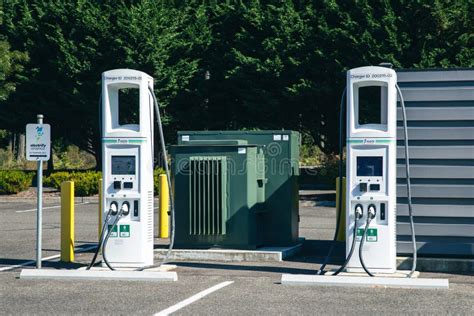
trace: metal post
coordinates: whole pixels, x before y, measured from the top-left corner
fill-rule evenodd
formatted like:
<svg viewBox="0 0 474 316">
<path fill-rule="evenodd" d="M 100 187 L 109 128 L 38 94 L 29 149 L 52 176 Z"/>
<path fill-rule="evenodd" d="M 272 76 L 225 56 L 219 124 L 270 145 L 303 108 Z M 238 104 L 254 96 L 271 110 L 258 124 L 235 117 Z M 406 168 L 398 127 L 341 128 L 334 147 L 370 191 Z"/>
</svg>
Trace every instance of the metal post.
<svg viewBox="0 0 474 316">
<path fill-rule="evenodd" d="M 41 259 L 42 261 L 42 180 L 43 172 L 42 161 L 38 159 L 37 164 L 37 223 L 36 227 L 37 231 L 36 250 L 37 250 L 36 255 L 36 265 L 37 269 L 41 269 L 42 265 Z M 37 124 L 43 124 L 43 115 L 39 114 L 37 116 Z"/>
</svg>

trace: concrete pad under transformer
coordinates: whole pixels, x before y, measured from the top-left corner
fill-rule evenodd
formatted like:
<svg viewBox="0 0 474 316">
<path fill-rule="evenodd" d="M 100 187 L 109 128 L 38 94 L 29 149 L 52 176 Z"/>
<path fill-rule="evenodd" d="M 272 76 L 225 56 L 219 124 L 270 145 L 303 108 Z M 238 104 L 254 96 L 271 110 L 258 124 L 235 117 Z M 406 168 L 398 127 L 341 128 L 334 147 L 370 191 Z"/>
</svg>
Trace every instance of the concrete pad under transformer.
<svg viewBox="0 0 474 316">
<path fill-rule="evenodd" d="M 253 250 L 221 249 L 173 249 L 169 258 L 172 261 L 176 260 L 195 261 L 210 261 L 233 262 L 280 262 L 297 254 L 302 250 L 302 242 L 296 245 L 285 247 L 264 247 Z M 161 260 L 169 250 L 163 248 L 161 249 L 155 249 L 155 261 Z"/>
<path fill-rule="evenodd" d="M 336 286 L 359 287 L 367 287 L 400 288 L 431 289 L 449 289 L 449 283 L 448 279 L 401 278 L 385 277 L 373 277 L 343 276 L 331 276 L 309 275 L 283 274 L 281 280 L 281 284 L 286 285 L 296 285 L 319 286 Z"/>
<path fill-rule="evenodd" d="M 98 280 L 102 281 L 107 280 L 137 281 L 168 282 L 177 281 L 177 272 L 159 272 L 137 271 L 111 271 L 75 270 L 40 269 L 23 269 L 20 274 L 20 279 L 39 279 L 62 280 Z"/>
</svg>

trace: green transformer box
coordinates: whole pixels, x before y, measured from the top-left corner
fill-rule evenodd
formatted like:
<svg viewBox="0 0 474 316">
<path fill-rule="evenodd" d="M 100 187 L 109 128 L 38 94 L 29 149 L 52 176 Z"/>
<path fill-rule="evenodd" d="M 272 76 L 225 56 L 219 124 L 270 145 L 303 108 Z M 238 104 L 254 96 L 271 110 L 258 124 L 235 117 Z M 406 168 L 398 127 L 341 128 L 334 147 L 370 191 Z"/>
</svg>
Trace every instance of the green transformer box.
<svg viewBox="0 0 474 316">
<path fill-rule="evenodd" d="M 177 248 L 207 248 L 212 247 L 246 249 L 254 249 L 261 246 L 285 246 L 297 243 L 298 239 L 299 205 L 298 185 L 300 136 L 298 132 L 283 130 L 281 131 L 186 131 L 178 132 L 178 144 L 171 149 L 172 159 L 172 176 L 176 217 L 176 226 L 175 244 Z"/>
</svg>

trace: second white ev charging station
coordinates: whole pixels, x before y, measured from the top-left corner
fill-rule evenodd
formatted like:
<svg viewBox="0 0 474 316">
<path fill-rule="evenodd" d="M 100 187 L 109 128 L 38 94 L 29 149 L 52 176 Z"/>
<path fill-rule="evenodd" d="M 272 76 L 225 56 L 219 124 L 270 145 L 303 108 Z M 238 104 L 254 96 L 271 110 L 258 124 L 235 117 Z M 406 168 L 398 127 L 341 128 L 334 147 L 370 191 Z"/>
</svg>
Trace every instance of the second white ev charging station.
<svg viewBox="0 0 474 316">
<path fill-rule="evenodd" d="M 360 256 L 351 256 L 347 264 L 347 272 L 360 272 L 367 269 L 372 272 L 383 273 L 394 273 L 396 269 L 396 171 L 397 93 L 396 89 L 397 77 L 393 69 L 382 67 L 363 67 L 349 70 L 347 74 L 347 137 L 346 148 L 347 152 L 346 175 L 346 258 L 351 253 L 352 238 L 356 237 L 357 241 L 355 252 Z M 373 123 L 367 123 L 359 116 L 363 115 L 361 108 L 364 100 L 360 99 L 360 90 L 370 86 L 380 88 L 380 109 L 373 109 L 381 117 L 376 117 Z"/>
<path fill-rule="evenodd" d="M 397 93 L 400 99 L 403 126 L 407 192 L 408 205 L 413 251 L 413 265 L 408 277 L 412 276 L 416 269 L 417 253 L 411 199 L 411 184 L 409 168 L 408 136 L 407 129 L 406 111 L 402 93 L 397 84 L 397 77 L 395 71 L 385 66 L 371 66 L 352 69 L 347 72 L 347 85 L 341 97 L 339 124 L 339 179 L 343 174 L 343 148 L 344 102 L 346 98 L 347 117 L 346 124 L 347 129 L 346 200 L 345 212 L 346 216 L 346 261 L 331 275 L 336 275 L 345 270 L 349 272 L 359 272 L 364 271 L 370 276 L 375 276 L 371 273 L 394 273 L 396 269 L 396 201 L 397 117 Z M 326 265 L 331 257 L 340 227 L 340 220 L 342 212 L 340 208 L 337 214 L 337 224 L 332 244 L 325 260 L 318 271 L 319 275 L 324 274 Z M 374 106 L 361 97 L 361 89 L 374 88 L 377 92 L 376 109 L 367 106 Z M 342 181 L 339 181 L 339 207 L 342 207 Z M 371 100 L 373 98 L 374 89 L 368 93 Z M 369 109 L 368 113 L 363 113 L 362 108 Z M 357 249 L 358 256 L 353 255 Z"/>
<path fill-rule="evenodd" d="M 339 180 L 343 175 L 343 125 L 347 126 L 346 200 L 346 259 L 338 269 L 327 275 L 325 270 L 335 246 L 340 229 L 343 185 L 343 181 L 339 181 L 338 209 L 334 238 L 328 254 L 316 275 L 302 275 L 282 274 L 281 284 L 296 285 L 332 285 L 373 286 L 413 288 L 449 288 L 449 280 L 437 279 L 418 279 L 412 278 L 416 269 L 417 253 L 411 198 L 411 183 L 410 179 L 408 134 L 406 112 L 403 96 L 398 86 L 395 70 L 385 67 L 370 66 L 352 69 L 347 72 L 347 85 L 342 94 L 340 106 L 339 127 Z M 413 255 L 412 267 L 406 278 L 392 277 L 375 277 L 373 273 L 396 273 L 396 203 L 397 119 L 397 93 L 400 100 L 402 118 L 408 207 L 412 239 Z M 374 95 L 379 98 L 375 102 L 379 108 L 370 108 L 374 105 L 361 98 L 361 90 L 368 87 L 375 87 L 376 95 L 373 90 L 369 91 L 369 99 L 373 99 Z M 371 278 L 356 276 L 335 276 L 346 269 L 348 273 L 365 271 Z M 347 124 L 344 124 L 344 102 L 345 98 L 347 107 Z M 368 118 L 364 117 L 363 108 L 369 109 Z M 353 255 L 357 248 L 358 256 Z"/>
</svg>

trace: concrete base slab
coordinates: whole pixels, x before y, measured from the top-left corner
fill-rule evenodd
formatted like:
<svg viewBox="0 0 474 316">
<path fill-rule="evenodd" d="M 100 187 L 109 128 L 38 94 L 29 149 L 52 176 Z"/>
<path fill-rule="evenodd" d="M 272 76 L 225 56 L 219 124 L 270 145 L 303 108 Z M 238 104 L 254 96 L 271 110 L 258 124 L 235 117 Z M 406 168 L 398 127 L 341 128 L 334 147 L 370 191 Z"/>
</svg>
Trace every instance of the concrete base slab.
<svg viewBox="0 0 474 316">
<path fill-rule="evenodd" d="M 302 248 L 302 243 L 297 244 L 297 245 L 285 247 L 263 247 L 256 250 L 215 249 L 175 249 L 174 248 L 168 260 L 195 261 L 212 261 L 235 262 L 278 262 L 291 257 L 299 253 Z M 163 259 L 167 252 L 167 249 L 155 249 L 155 259 L 158 260 Z"/>
<path fill-rule="evenodd" d="M 173 270 L 177 268 L 177 266 L 175 265 L 169 264 L 165 264 L 163 265 L 143 270 L 143 271 L 150 272 L 164 272 Z M 111 270 L 107 267 L 97 266 L 98 267 L 93 267 L 89 270 L 91 271 L 109 271 Z M 138 268 L 124 267 L 116 268 L 113 266 L 116 271 L 134 271 Z M 76 270 L 86 270 L 87 267 L 82 267 L 78 269 Z"/>
<path fill-rule="evenodd" d="M 112 280 L 135 281 L 142 281 L 165 282 L 177 281 L 177 272 L 160 272 L 138 271 L 115 271 L 107 270 L 109 271 L 89 270 L 67 270 L 45 269 L 23 269 L 20 274 L 20 279 L 39 279 L 62 280 Z"/>
<path fill-rule="evenodd" d="M 281 280 L 281 284 L 286 285 L 338 286 L 356 287 L 393 288 L 406 288 L 429 289 L 449 289 L 449 283 L 448 279 L 403 278 L 383 277 L 338 276 L 303 275 L 283 274 Z"/>
<path fill-rule="evenodd" d="M 410 270 L 398 270 L 394 273 L 375 273 L 371 272 L 377 277 L 384 277 L 403 278 L 407 278 L 410 272 Z M 367 273 L 363 272 L 341 272 L 337 275 L 340 276 L 347 276 L 351 277 L 353 276 L 364 277 L 368 277 Z M 412 276 L 412 278 L 418 278 L 420 274 L 420 272 L 419 271 L 415 271 Z M 332 274 L 337 270 L 335 269 L 330 271 L 329 271 L 324 275 L 328 276 L 332 276 Z"/>
</svg>

